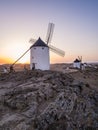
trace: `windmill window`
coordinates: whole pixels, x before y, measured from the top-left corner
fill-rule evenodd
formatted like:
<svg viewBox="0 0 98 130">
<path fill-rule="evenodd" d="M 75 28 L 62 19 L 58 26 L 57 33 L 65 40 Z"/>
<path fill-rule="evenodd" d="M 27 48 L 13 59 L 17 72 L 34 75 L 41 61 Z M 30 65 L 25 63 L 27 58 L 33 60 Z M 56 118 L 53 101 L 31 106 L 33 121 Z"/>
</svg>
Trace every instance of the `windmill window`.
<svg viewBox="0 0 98 130">
<path fill-rule="evenodd" d="M 44 49 L 44 47 L 41 48 Z"/>
</svg>

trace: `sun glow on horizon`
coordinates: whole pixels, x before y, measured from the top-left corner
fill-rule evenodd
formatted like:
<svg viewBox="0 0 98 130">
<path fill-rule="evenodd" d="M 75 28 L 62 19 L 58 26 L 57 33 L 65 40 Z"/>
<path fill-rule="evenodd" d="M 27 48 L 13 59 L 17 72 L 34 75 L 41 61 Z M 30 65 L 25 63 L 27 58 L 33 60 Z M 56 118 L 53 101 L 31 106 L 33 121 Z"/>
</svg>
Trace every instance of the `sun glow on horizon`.
<svg viewBox="0 0 98 130">
<path fill-rule="evenodd" d="M 29 46 L 23 43 L 18 44 L 20 43 L 17 44 L 17 42 L 13 42 L 15 43 L 10 43 L 9 46 L 5 46 L 4 50 L 6 51 L 2 51 L 0 57 L 0 61 L 1 65 L 3 63 L 13 63 L 24 54 L 25 50 L 26 52 L 29 47 L 27 47 Z M 29 54 L 30 55 L 28 51 L 27 54 L 22 57 L 19 61 L 16 62 L 19 63 L 29 63 L 29 58 L 30 60 L 29 56 L 30 58 Z"/>
</svg>

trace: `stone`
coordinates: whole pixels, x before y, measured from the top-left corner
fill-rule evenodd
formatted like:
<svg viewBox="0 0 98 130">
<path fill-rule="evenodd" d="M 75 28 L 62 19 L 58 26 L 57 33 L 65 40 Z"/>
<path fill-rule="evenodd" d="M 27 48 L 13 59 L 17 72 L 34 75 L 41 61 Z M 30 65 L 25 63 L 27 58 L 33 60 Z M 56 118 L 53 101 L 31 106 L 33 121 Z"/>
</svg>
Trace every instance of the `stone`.
<svg viewBox="0 0 98 130">
<path fill-rule="evenodd" d="M 65 74 L 60 72 L 50 71 L 43 71 L 37 70 L 39 71 L 28 71 L 24 73 L 25 72 L 16 72 L 12 74 L 11 73 L 5 74 L 0 77 L 0 130 L 82 130 L 93 129 L 97 130 L 98 126 L 98 92 L 96 91 L 87 83 L 76 80 L 69 74 Z"/>
</svg>

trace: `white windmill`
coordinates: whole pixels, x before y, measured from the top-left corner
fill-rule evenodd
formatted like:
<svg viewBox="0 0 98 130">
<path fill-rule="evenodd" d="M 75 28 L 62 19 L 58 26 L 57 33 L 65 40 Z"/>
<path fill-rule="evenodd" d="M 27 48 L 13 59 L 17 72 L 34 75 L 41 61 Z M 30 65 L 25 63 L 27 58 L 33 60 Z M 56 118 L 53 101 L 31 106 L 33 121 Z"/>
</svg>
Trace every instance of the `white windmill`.
<svg viewBox="0 0 98 130">
<path fill-rule="evenodd" d="M 39 38 L 36 42 L 34 39 L 30 39 L 29 43 L 30 42 L 34 44 L 21 56 L 10 66 L 10 67 L 12 71 L 13 67 L 16 63 L 17 62 L 30 50 L 30 69 L 36 69 L 45 70 L 49 70 L 50 68 L 50 59 L 49 50 L 50 50 L 60 55 L 60 56 L 64 56 L 65 54 L 65 52 L 57 48 L 50 44 L 52 37 L 54 28 L 54 24 L 53 23 L 49 23 L 48 28 L 46 39 L 46 44 L 45 42 L 40 39 L 42 38 Z"/>
<path fill-rule="evenodd" d="M 50 50 L 62 56 L 66 55 L 65 54 L 65 52 L 49 44 L 51 41 L 53 33 L 54 28 L 54 24 L 53 23 L 49 23 L 48 28 L 46 39 L 46 44 L 45 42 L 40 39 L 42 38 L 39 38 L 35 43 L 33 39 L 30 39 L 30 42 L 34 44 L 30 47 L 30 69 L 36 69 L 45 70 L 49 70 L 50 68 L 50 59 L 49 50 Z"/>
<path fill-rule="evenodd" d="M 74 69 L 75 68 L 81 69 L 82 61 L 82 56 L 80 57 L 79 55 L 78 58 L 74 60 L 73 65 Z"/>
</svg>

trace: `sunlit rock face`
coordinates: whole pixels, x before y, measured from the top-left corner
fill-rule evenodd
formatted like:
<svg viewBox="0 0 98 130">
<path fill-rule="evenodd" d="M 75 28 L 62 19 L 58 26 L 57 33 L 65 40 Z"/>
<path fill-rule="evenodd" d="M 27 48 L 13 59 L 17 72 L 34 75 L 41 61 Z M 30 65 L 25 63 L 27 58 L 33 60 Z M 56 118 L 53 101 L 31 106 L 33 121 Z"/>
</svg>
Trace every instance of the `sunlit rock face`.
<svg viewBox="0 0 98 130">
<path fill-rule="evenodd" d="M 68 74 L 64 74 L 60 72 L 50 71 L 44 71 L 36 70 L 34 71 L 18 72 L 0 75 L 0 130 L 94 130 L 92 129 L 97 130 L 98 126 L 98 92 L 91 88 L 90 85 L 79 81 L 74 80 L 74 78 Z"/>
</svg>

